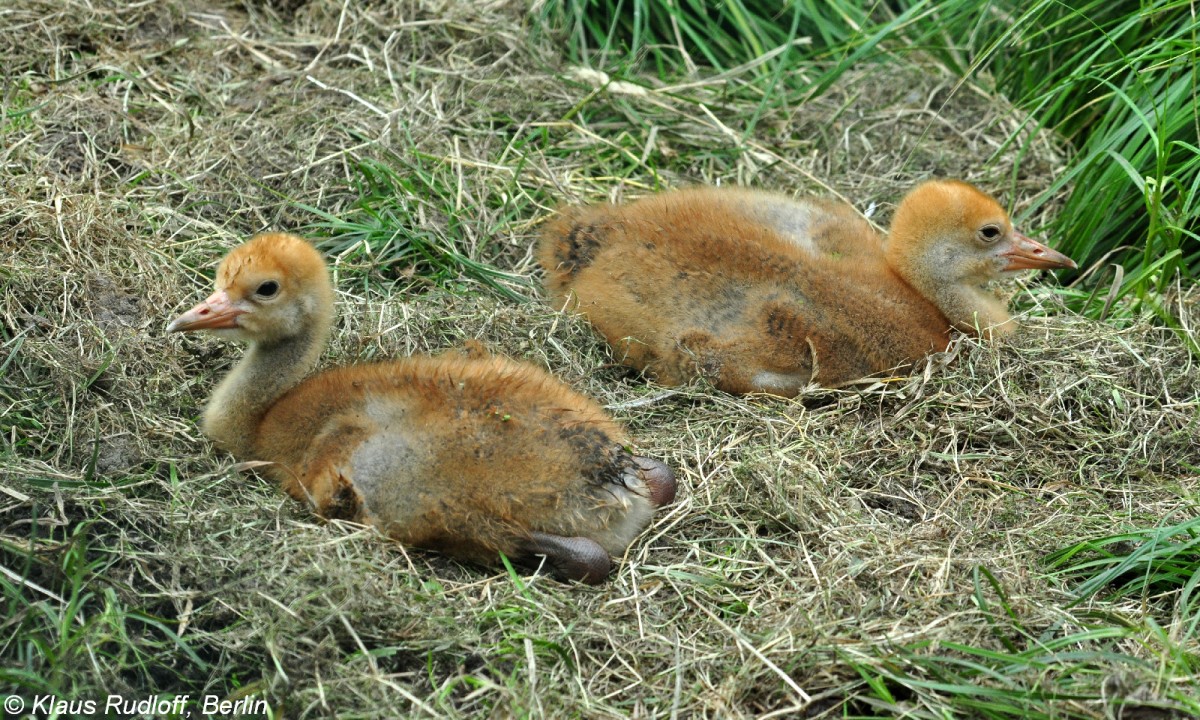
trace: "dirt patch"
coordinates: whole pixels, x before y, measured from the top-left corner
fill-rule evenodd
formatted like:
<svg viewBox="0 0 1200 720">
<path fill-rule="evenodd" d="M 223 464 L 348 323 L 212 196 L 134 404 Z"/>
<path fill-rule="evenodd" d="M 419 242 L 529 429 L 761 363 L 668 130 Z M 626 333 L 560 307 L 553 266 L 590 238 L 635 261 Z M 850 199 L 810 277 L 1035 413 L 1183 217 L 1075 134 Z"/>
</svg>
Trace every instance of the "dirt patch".
<svg viewBox="0 0 1200 720">
<path fill-rule="evenodd" d="M 90 302 L 94 321 L 103 330 L 107 332 L 118 332 L 122 329 L 139 327 L 143 318 L 142 299 L 135 293 L 123 291 L 118 287 L 112 278 L 99 274 L 88 277 L 88 287 L 91 294 Z"/>
</svg>

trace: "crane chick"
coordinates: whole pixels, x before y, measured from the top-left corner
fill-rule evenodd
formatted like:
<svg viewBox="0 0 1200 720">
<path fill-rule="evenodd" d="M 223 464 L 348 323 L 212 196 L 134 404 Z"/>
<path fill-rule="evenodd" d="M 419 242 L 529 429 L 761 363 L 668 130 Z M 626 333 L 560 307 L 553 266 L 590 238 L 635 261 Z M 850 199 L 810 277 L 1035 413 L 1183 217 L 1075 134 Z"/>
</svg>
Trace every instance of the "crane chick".
<svg viewBox="0 0 1200 720">
<path fill-rule="evenodd" d="M 897 207 L 888 236 L 882 237 L 847 204 L 821 199 L 793 199 L 773 193 L 742 189 L 694 188 L 657 194 L 630 204 L 567 208 L 545 226 L 538 252 L 553 303 L 586 316 L 627 364 L 673 386 L 700 375 L 731 393 L 765 392 L 792 397 L 812 381 L 831 388 L 910 366 L 928 354 L 946 349 L 954 329 L 991 338 L 1009 333 L 1016 327 L 1003 302 L 986 286 L 993 280 L 1021 270 L 1076 267 L 1071 259 L 1015 231 L 1006 212 L 992 197 L 962 181 L 929 181 L 914 188 Z"/>
<path fill-rule="evenodd" d="M 397 541 L 480 563 L 495 563 L 499 554 L 534 563 L 541 555 L 560 578 L 601 583 L 610 572 L 610 555 L 620 555 L 649 522 L 655 509 L 675 498 L 675 478 L 666 464 L 630 453 L 628 435 L 595 404 L 534 366 L 499 357 L 416 356 L 390 362 L 342 367 L 307 377 L 325 347 L 333 316 L 333 290 L 323 258 L 308 242 L 288 234 L 262 234 L 230 252 L 218 269 L 214 294 L 169 324 L 168 332 L 203 330 L 249 344 L 243 359 L 217 386 L 203 413 L 203 430 L 216 444 L 243 460 L 266 461 L 263 471 L 296 498 L 310 502 L 319 515 L 370 524 Z"/>
</svg>

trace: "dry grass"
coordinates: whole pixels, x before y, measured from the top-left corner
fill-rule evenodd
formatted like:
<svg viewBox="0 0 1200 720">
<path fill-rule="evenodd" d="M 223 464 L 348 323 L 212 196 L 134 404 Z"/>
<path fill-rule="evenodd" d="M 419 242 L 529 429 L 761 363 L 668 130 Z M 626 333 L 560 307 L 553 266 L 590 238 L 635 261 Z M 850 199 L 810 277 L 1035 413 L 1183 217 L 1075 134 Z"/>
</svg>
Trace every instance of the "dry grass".
<svg viewBox="0 0 1200 720">
<path fill-rule="evenodd" d="M 885 207 L 918 177 L 965 176 L 1017 199 L 1028 198 L 1055 173 L 1062 154 L 1049 140 L 1020 162 L 997 143 L 1020 118 L 928 66 L 859 73 L 807 105 L 771 104 L 749 138 L 740 129 L 757 104 L 732 77 L 653 91 L 616 92 L 558 65 L 549 42 L 529 44 L 522 6 L 505 2 L 295 2 L 220 4 L 13 0 L 0 9 L 0 57 L 7 78 L 0 107 L 0 241 L 4 254 L 0 364 L 0 561 L 6 606 L 0 634 L 0 690 L 81 698 L 157 692 L 267 697 L 276 716 L 446 716 L 723 717 L 979 713 L 936 686 L 938 658 L 970 659 L 968 647 L 1009 655 L 1046 647 L 1045 661 L 990 665 L 978 686 L 1021 691 L 1033 716 L 1170 717 L 1197 689 L 1181 670 L 1198 651 L 1196 633 L 1165 599 L 1072 605 L 1069 588 L 1045 576 L 1043 555 L 1082 539 L 1196 513 L 1200 371 L 1175 335 L 1143 323 L 1122 331 L 1066 315 L 1046 288 L 1018 293 L 1036 312 L 1016 339 L 993 349 L 963 342 L 920 374 L 851 391 L 814 391 L 795 401 L 732 397 L 697 386 L 666 392 L 618 369 L 588 327 L 536 303 L 510 304 L 467 283 L 445 292 L 358 253 L 336 260 L 342 313 L 329 363 L 448 348 L 471 338 L 540 364 L 613 408 L 649 454 L 665 458 L 680 473 L 682 496 L 631 550 L 608 585 L 590 588 L 460 566 L 435 555 L 405 551 L 349 524 L 325 523 L 208 447 L 194 423 L 205 396 L 235 351 L 209 340 L 165 338 L 164 323 L 206 291 L 214 261 L 244 236 L 266 228 L 300 229 L 317 220 L 298 203 L 341 214 L 354 204 L 357 161 L 405 162 L 421 170 L 426 194 L 405 200 L 411 227 L 457 242 L 471 257 L 530 274 L 530 239 L 555 201 L 615 198 L 688 182 L 744 183 L 833 193 Z M 1195 328 L 1196 295 L 1173 298 Z"/>
</svg>

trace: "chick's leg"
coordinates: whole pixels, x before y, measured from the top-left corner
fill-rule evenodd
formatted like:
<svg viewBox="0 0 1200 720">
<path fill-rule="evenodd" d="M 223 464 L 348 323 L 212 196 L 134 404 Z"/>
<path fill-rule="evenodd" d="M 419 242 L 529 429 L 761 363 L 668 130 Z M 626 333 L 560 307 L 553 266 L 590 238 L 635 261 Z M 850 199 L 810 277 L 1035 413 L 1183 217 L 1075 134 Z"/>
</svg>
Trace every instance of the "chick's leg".
<svg viewBox="0 0 1200 720">
<path fill-rule="evenodd" d="M 574 580 L 590 584 L 598 584 L 604 581 L 611 569 L 611 561 L 607 552 L 597 543 L 589 538 L 579 537 L 566 537 L 534 531 L 524 548 L 529 554 L 544 556 L 549 566 L 557 577 L 567 580 Z"/>
<path fill-rule="evenodd" d="M 655 507 L 661 507 L 672 502 L 675 498 L 677 485 L 674 473 L 666 464 L 654 459 L 638 456 L 631 457 L 637 466 L 639 478 L 650 492 L 649 498 Z"/>
</svg>

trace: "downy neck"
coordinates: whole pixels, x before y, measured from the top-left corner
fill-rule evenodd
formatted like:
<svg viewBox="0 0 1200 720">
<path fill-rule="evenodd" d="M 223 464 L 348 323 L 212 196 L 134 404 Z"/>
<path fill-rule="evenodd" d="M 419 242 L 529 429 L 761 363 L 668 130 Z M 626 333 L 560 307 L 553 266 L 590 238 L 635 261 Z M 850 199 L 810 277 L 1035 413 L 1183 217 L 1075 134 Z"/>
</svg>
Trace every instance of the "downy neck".
<svg viewBox="0 0 1200 720">
<path fill-rule="evenodd" d="M 306 328 L 301 334 L 272 343 L 251 343 L 243 358 L 216 388 L 205 409 L 203 426 L 205 434 L 215 443 L 241 460 L 252 460 L 259 422 L 274 403 L 308 374 L 316 364 L 324 348 L 328 334 L 328 323 L 323 327 Z"/>
<path fill-rule="evenodd" d="M 900 263 L 895 270 L 905 281 L 936 306 L 954 328 L 971 335 L 989 338 L 1008 334 L 1016 328 L 1003 301 L 982 282 L 976 283 L 962 281 L 961 278 L 942 277 L 925 269 L 947 266 L 943 258 L 924 258 L 922 263 Z"/>
<path fill-rule="evenodd" d="M 935 305 L 947 320 L 949 325 L 968 334 L 990 338 L 1007 334 L 1016 328 L 1003 301 L 980 280 L 976 281 L 954 276 L 949 270 L 957 266 L 952 258 L 927 253 L 918 257 L 901 257 L 891 253 L 888 260 L 898 275 L 919 293 Z"/>
<path fill-rule="evenodd" d="M 946 285 L 928 295 L 956 329 L 974 336 L 981 336 L 988 339 L 1008 334 L 1015 329 L 1015 325 L 1004 304 L 993 291 L 982 285 L 960 284 L 954 285 Z"/>
</svg>

